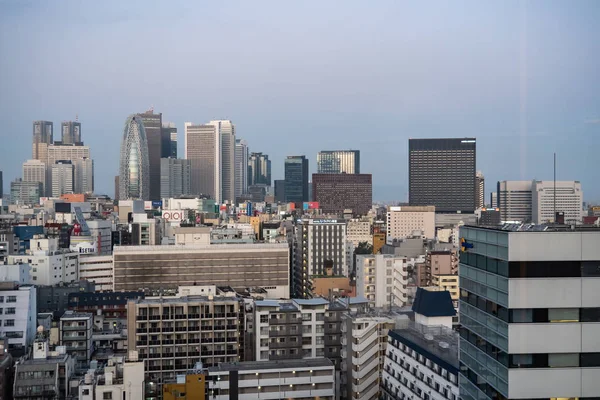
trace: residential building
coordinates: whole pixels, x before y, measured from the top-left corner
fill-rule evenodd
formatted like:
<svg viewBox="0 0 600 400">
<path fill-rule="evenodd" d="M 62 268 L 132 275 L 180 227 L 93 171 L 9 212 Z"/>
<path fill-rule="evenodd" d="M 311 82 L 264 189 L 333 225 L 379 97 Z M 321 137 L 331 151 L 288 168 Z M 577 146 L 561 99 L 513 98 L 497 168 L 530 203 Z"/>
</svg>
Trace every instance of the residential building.
<svg viewBox="0 0 600 400">
<path fill-rule="evenodd" d="M 47 174 L 46 167 L 46 163 L 37 159 L 32 159 L 34 160 L 29 160 L 24 163 L 23 162 L 22 180 L 24 182 L 38 182 L 42 184 L 42 192 L 40 193 L 46 194 L 46 178 Z"/>
<path fill-rule="evenodd" d="M 205 400 L 206 386 L 206 382 L 205 375 L 201 373 L 188 373 L 185 375 L 177 375 L 177 383 L 165 383 L 163 386 L 163 400 Z"/>
<path fill-rule="evenodd" d="M 154 113 L 153 108 L 143 113 L 137 114 L 137 118 L 141 118 L 144 129 L 148 151 L 149 173 L 149 198 L 143 200 L 160 200 L 160 189 L 161 183 L 160 179 L 161 171 L 161 158 L 163 154 L 163 141 L 162 118 L 162 113 Z"/>
<path fill-rule="evenodd" d="M 337 219 L 303 219 L 295 226 L 296 232 L 292 284 L 292 292 L 294 297 L 301 298 L 311 298 L 311 277 L 315 275 L 324 275 L 326 262 L 332 262 L 333 275 L 348 276 L 349 262 L 346 252 L 346 221 Z"/>
<path fill-rule="evenodd" d="M 569 224 L 581 224 L 583 215 L 583 193 L 580 181 L 532 181 L 532 223 L 541 224 L 555 222 L 555 214 L 559 212 L 564 212 L 564 223 Z"/>
<path fill-rule="evenodd" d="M 11 190 L 10 194 L 11 204 L 24 205 L 34 205 L 39 204 L 40 199 L 44 194 L 43 184 L 39 182 L 26 182 L 19 178 L 11 182 Z"/>
<path fill-rule="evenodd" d="M 178 197 L 183 195 L 187 195 L 191 193 L 191 161 L 186 159 L 162 158 L 161 161 L 161 171 L 160 178 L 161 184 L 160 195 L 161 199 L 168 198 Z"/>
<path fill-rule="evenodd" d="M 325 173 L 323 174 L 313 174 L 312 177 L 313 200 L 318 202 L 323 213 L 342 214 L 345 210 L 350 209 L 354 215 L 366 215 L 371 208 L 372 204 L 372 174 L 337 174 Z"/>
<path fill-rule="evenodd" d="M 176 376 L 184 373 L 193 368 L 200 361 L 205 368 L 228 362 L 238 362 L 244 360 L 244 305 L 238 297 L 221 297 L 212 295 L 206 296 L 198 295 L 200 287 L 189 286 L 190 295 L 184 296 L 138 299 L 130 300 L 127 305 L 128 349 L 137 351 L 140 359 L 146 363 L 146 384 L 155 383 L 162 392 L 161 383 L 175 381 Z"/>
<path fill-rule="evenodd" d="M 61 123 L 61 129 L 62 135 L 61 142 L 62 144 L 77 145 L 83 145 L 81 138 L 81 123 L 77 121 L 65 121 Z"/>
<path fill-rule="evenodd" d="M 53 123 L 49 121 L 33 121 L 33 135 L 32 158 L 38 160 L 45 161 L 47 157 L 47 146 L 53 144 Z"/>
<path fill-rule="evenodd" d="M 88 158 L 79 158 L 73 161 L 74 173 L 74 193 L 82 194 L 88 193 L 90 194 L 94 192 L 94 163 L 92 159 Z"/>
<path fill-rule="evenodd" d="M 79 260 L 79 278 L 85 280 L 95 283 L 96 290 L 101 291 L 112 291 L 114 283 L 113 278 L 113 259 L 112 255 L 102 255 L 98 256 L 82 256 Z"/>
<path fill-rule="evenodd" d="M 475 210 L 476 138 L 450 138 L 448 139 L 409 139 L 409 205 L 414 206 L 435 206 L 435 211 L 439 213 L 471 213 Z"/>
<path fill-rule="evenodd" d="M 7 338 L 0 338 L 0 400 L 9 400 L 14 399 L 12 395 L 13 391 L 12 389 L 14 380 L 13 367 L 13 358 L 7 350 L 9 345 Z"/>
<path fill-rule="evenodd" d="M 401 307 L 405 305 L 408 299 L 408 275 L 406 262 L 406 258 L 387 254 L 365 255 L 360 255 L 356 254 L 356 293 L 358 297 L 367 298 L 371 307 L 380 308 Z"/>
<path fill-rule="evenodd" d="M 460 362 L 459 386 L 462 400 L 489 399 L 593 398 L 600 393 L 600 344 L 597 339 L 600 282 L 598 265 L 600 261 L 600 230 L 595 227 L 576 228 L 539 225 L 508 224 L 501 228 L 461 227 L 460 236 L 465 239 L 465 250 L 460 256 Z"/>
<path fill-rule="evenodd" d="M 266 287 L 271 296 L 277 298 L 289 298 L 289 248 L 286 242 L 276 244 L 244 244 L 149 246 L 120 246 L 114 248 L 114 291 L 135 290 L 140 288 L 159 289 L 175 288 L 182 285 L 193 285 L 201 276 L 203 284 L 231 287 L 242 290 L 248 287 Z"/>
<path fill-rule="evenodd" d="M 320 151 L 317 155 L 317 174 L 360 174 L 360 150 L 337 150 L 335 151 Z"/>
<path fill-rule="evenodd" d="M 59 197 L 64 194 L 69 193 L 73 193 L 74 171 L 73 164 L 68 160 L 60 160 L 50 166 L 51 172 L 52 192 L 51 190 L 52 197 Z"/>
<path fill-rule="evenodd" d="M 27 285 L 20 285 L 14 282 L 0 282 L 0 337 L 5 337 L 8 341 L 8 345 L 7 350 L 15 357 L 19 357 L 25 354 L 28 348 L 34 341 L 36 329 L 36 315 L 37 299 L 35 287 Z"/>
<path fill-rule="evenodd" d="M 458 384 L 459 363 L 458 358 L 458 334 L 449 327 L 442 325 L 436 325 L 430 326 L 408 321 L 396 329 L 389 331 L 383 378 L 381 383 L 382 399 L 387 400 L 397 399 L 424 398 L 432 400 L 456 400 L 460 399 Z"/>
<path fill-rule="evenodd" d="M 493 208 L 498 208 L 498 192 L 491 192 L 490 195 L 490 207 Z"/>
<path fill-rule="evenodd" d="M 274 183 L 274 193 L 275 201 L 278 203 L 282 203 L 286 201 L 285 194 L 285 180 L 275 180 Z"/>
<path fill-rule="evenodd" d="M 13 395 L 15 399 L 33 400 L 43 398 L 52 398 L 67 399 L 71 394 L 70 380 L 75 371 L 74 361 L 70 355 L 66 354 L 64 347 L 59 346 L 56 351 L 50 351 L 46 332 L 42 330 L 38 330 L 33 346 L 31 358 L 25 360 L 21 360 L 15 367 L 15 377 Z"/>
<path fill-rule="evenodd" d="M 144 200 L 150 200 L 150 176 L 149 151 L 143 119 L 143 118 L 137 115 L 130 115 L 126 121 L 122 138 L 120 156 L 119 191 L 119 200 L 137 199 Z"/>
<path fill-rule="evenodd" d="M 384 232 L 376 232 L 372 234 L 373 254 L 378 254 L 380 253 L 382 248 L 386 243 L 386 233 Z"/>
<path fill-rule="evenodd" d="M 331 361 L 325 358 L 306 360 L 287 360 L 259 362 L 224 363 L 217 366 L 209 367 L 207 371 L 207 397 L 216 400 L 239 399 L 312 399 L 331 400 L 335 399 L 335 375 L 334 366 Z"/>
<path fill-rule="evenodd" d="M 75 361 L 75 369 L 79 371 L 87 370 L 93 350 L 92 340 L 93 318 L 93 313 L 81 313 L 68 310 L 61 316 L 59 325 L 60 339 L 60 345 L 65 346 L 67 354 L 70 354 Z"/>
<path fill-rule="evenodd" d="M 485 207 L 485 181 L 483 173 L 481 171 L 477 171 L 475 178 L 475 209 L 479 209 Z"/>
<path fill-rule="evenodd" d="M 175 123 L 169 122 L 163 122 L 162 127 L 162 132 L 163 140 L 161 158 L 172 158 L 177 159 L 178 155 L 177 146 L 178 146 L 177 133 L 177 129 Z"/>
<path fill-rule="evenodd" d="M 106 364 L 103 368 L 100 373 L 88 372 L 79 383 L 78 388 L 79 400 L 110 399 L 127 399 L 144 398 L 143 395 L 148 395 L 144 391 L 144 361 L 138 361 L 137 352 L 131 351 L 127 357 L 119 356 L 114 356 L 108 359 Z"/>
<path fill-rule="evenodd" d="M 436 208 L 433 206 L 388 206 L 387 215 L 387 243 L 390 244 L 395 240 L 408 238 L 414 235 L 415 231 L 420 231 L 425 238 L 430 239 L 435 239 L 435 214 Z"/>
<path fill-rule="evenodd" d="M 309 201 L 309 191 L 308 187 L 309 173 L 309 166 L 308 159 L 304 156 L 288 156 L 285 161 L 285 188 L 284 190 L 285 202 L 293 202 L 297 203 Z"/>
<path fill-rule="evenodd" d="M 271 162 L 266 154 L 259 152 L 253 152 L 249 154 L 248 167 L 248 186 L 255 185 L 262 185 L 271 186 Z"/>
<path fill-rule="evenodd" d="M 370 219 L 353 219 L 347 222 L 347 240 L 353 243 L 355 249 L 361 243 L 368 243 L 369 245 L 373 245 L 372 223 Z"/>
<path fill-rule="evenodd" d="M 235 144 L 235 199 L 247 192 L 248 184 L 249 157 L 248 148 L 248 144 L 246 140 L 240 139 L 236 139 Z"/>
</svg>

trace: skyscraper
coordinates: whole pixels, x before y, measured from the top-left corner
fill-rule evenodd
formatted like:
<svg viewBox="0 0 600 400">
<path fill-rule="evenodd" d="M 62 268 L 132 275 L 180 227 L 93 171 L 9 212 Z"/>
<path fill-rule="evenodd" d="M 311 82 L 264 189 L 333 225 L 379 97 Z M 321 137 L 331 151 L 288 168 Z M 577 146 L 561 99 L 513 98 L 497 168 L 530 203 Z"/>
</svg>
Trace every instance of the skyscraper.
<svg viewBox="0 0 600 400">
<path fill-rule="evenodd" d="M 26 205 L 32 205 L 39 204 L 40 197 L 43 195 L 42 188 L 42 184 L 39 182 L 24 182 L 20 178 L 11 182 L 10 189 L 11 200 L 11 204 Z"/>
<path fill-rule="evenodd" d="M 303 202 L 308 201 L 309 195 L 308 184 L 309 176 L 309 170 L 308 159 L 304 155 L 300 156 L 288 156 L 285 161 L 285 202 Z"/>
<path fill-rule="evenodd" d="M 0 171 L 0 199 L 3 198 L 3 173 L 4 172 Z"/>
<path fill-rule="evenodd" d="M 275 201 L 279 203 L 281 203 L 285 202 L 285 180 L 275 180 L 274 183 L 274 191 Z"/>
<path fill-rule="evenodd" d="M 119 192 L 119 200 L 134 199 L 149 200 L 149 167 L 148 148 L 143 121 L 139 115 L 132 115 L 127 118 L 125 125 L 121 144 L 120 157 Z"/>
<path fill-rule="evenodd" d="M 248 145 L 246 140 L 240 139 L 236 139 L 235 156 L 235 197 L 236 199 L 243 194 L 247 192 L 248 186 Z"/>
<path fill-rule="evenodd" d="M 449 139 L 409 139 L 409 205 L 420 206 L 434 205 L 437 213 L 454 213 L 458 212 L 473 213 L 475 208 L 476 138 L 451 138 Z"/>
<path fill-rule="evenodd" d="M 93 193 L 94 189 L 94 164 L 92 159 L 88 158 L 78 158 L 73 161 L 74 167 L 74 178 L 73 189 L 74 193 L 82 194 L 83 193 Z"/>
<path fill-rule="evenodd" d="M 46 195 L 52 195 L 52 165 L 53 165 L 62 160 L 69 160 L 73 165 L 78 158 L 90 158 L 90 150 L 89 146 L 78 145 L 68 144 L 70 145 L 57 144 L 47 145 L 47 154 L 46 167 L 47 171 L 46 184 Z"/>
<path fill-rule="evenodd" d="M 73 188 L 74 172 L 73 165 L 70 160 L 60 160 L 55 164 L 51 166 L 52 182 L 52 197 L 59 197 L 63 194 L 73 193 Z"/>
<path fill-rule="evenodd" d="M 351 209 L 354 215 L 360 216 L 366 215 L 371 208 L 372 204 L 372 174 L 312 174 L 313 200 L 319 203 L 319 207 L 323 213 L 328 213 L 341 215 L 347 209 Z"/>
<path fill-rule="evenodd" d="M 177 129 L 174 123 L 170 122 L 164 122 L 162 128 L 163 134 L 162 157 L 163 158 L 167 158 L 171 157 L 173 158 L 177 158 Z"/>
<path fill-rule="evenodd" d="M 475 205 L 476 209 L 485 207 L 485 182 L 483 173 L 481 171 L 477 171 L 475 178 Z"/>
<path fill-rule="evenodd" d="M 45 163 L 39 160 L 33 159 L 35 160 L 29 160 L 23 163 L 22 170 L 22 182 L 38 182 L 42 184 L 42 194 L 43 196 L 46 192 L 47 168 Z"/>
<path fill-rule="evenodd" d="M 160 160 L 163 152 L 162 147 L 163 143 L 162 126 L 162 113 L 155 114 L 152 108 L 147 112 L 138 114 L 142 121 L 146 138 L 148 150 L 147 149 L 149 166 L 149 200 L 160 200 Z"/>
<path fill-rule="evenodd" d="M 190 176 L 191 164 L 190 160 L 185 159 L 165 158 L 161 158 L 161 198 L 170 198 L 190 194 Z"/>
<path fill-rule="evenodd" d="M 319 174 L 332 173 L 337 174 L 341 173 L 354 174 L 360 174 L 360 151 L 356 150 L 336 150 L 334 151 L 322 151 L 317 154 L 317 170 Z"/>
<path fill-rule="evenodd" d="M 83 145 L 81 138 L 81 123 L 77 121 L 64 121 L 61 125 L 62 138 L 61 142 L 64 144 Z"/>
<path fill-rule="evenodd" d="M 48 121 L 33 121 L 33 137 L 32 158 L 40 160 L 46 162 L 47 153 L 46 152 L 47 146 L 53 143 L 53 123 Z"/>
<path fill-rule="evenodd" d="M 194 124 L 190 122 L 185 122 L 185 157 L 191 161 L 191 194 L 200 194 L 209 195 L 219 203 L 228 200 L 233 202 L 235 193 L 235 126 L 229 121 L 211 121 L 207 124 Z"/>
<path fill-rule="evenodd" d="M 271 186 L 271 162 L 266 154 L 259 152 L 254 152 L 250 154 L 248 164 L 248 186 L 258 185 L 262 185 Z"/>
</svg>

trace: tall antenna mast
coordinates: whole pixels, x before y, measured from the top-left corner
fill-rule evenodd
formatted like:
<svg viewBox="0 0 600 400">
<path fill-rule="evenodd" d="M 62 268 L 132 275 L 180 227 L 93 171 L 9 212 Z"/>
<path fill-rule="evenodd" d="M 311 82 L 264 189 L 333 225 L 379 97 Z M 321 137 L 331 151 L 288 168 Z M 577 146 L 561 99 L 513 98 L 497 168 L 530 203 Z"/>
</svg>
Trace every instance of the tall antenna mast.
<svg viewBox="0 0 600 400">
<path fill-rule="evenodd" d="M 554 218 L 554 222 L 556 223 L 557 221 L 556 216 L 557 218 L 556 211 L 556 151 L 554 154 L 554 180 L 553 185 L 554 183 L 553 196 L 553 200 Z"/>
</svg>

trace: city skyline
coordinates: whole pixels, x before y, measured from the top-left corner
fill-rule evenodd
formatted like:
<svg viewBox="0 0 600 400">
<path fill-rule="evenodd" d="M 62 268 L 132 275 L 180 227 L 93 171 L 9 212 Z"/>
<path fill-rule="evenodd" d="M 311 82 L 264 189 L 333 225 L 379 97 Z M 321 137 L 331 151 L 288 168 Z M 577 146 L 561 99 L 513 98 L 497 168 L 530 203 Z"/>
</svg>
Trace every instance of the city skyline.
<svg viewBox="0 0 600 400">
<path fill-rule="evenodd" d="M 600 201 L 599 172 L 591 163 L 600 140 L 597 134 L 600 124 L 600 80 L 596 72 L 600 61 L 595 44 L 597 3 L 583 1 L 570 6 L 557 2 L 524 5 L 512 1 L 503 5 L 466 2 L 471 16 L 462 15 L 460 7 L 443 5 L 438 13 L 430 13 L 431 3 L 420 5 L 386 3 L 387 13 L 350 3 L 344 8 L 324 4 L 316 17 L 311 7 L 289 6 L 280 18 L 270 18 L 285 6 L 277 5 L 271 11 L 242 4 L 226 11 L 214 4 L 215 19 L 202 27 L 193 24 L 193 16 L 203 10 L 179 3 L 141 10 L 134 2 L 104 7 L 96 5 L 9 3 L 0 4 L 0 48 L 14 56 L 0 62 L 4 73 L 0 80 L 5 96 L 0 96 L 0 117 L 5 123 L 0 138 L 11 142 L 0 149 L 0 168 L 4 173 L 4 193 L 10 181 L 20 176 L 21 166 L 31 155 L 30 123 L 35 120 L 53 121 L 57 141 L 61 121 L 79 119 L 85 131 L 85 144 L 94 151 L 96 192 L 113 195 L 113 177 L 118 174 L 119 142 L 123 120 L 131 113 L 152 106 L 175 124 L 181 136 L 184 121 L 234 120 L 250 149 L 268 154 L 273 164 L 273 179 L 281 179 L 286 155 L 306 154 L 312 173 L 316 173 L 316 153 L 336 147 L 361 150 L 361 172 L 373 174 L 374 200 L 408 200 L 408 138 L 476 137 L 478 142 L 478 169 L 486 176 L 486 199 L 498 180 L 552 180 L 552 153 L 558 152 L 557 180 L 581 180 L 587 201 Z M 232 66 L 217 67 L 193 57 L 184 65 L 143 63 L 141 56 L 147 46 L 131 47 L 126 42 L 145 43 L 153 22 L 169 18 L 178 22 L 161 27 L 168 34 L 158 39 L 151 49 L 164 48 L 166 56 L 176 59 L 202 48 L 222 54 L 238 52 L 246 68 L 238 75 Z M 183 31 L 202 38 L 226 16 L 238 22 L 233 31 L 212 42 L 192 43 L 184 39 Z M 95 15 L 91 28 L 72 36 L 69 29 L 87 19 L 73 16 Z M 135 86 L 134 81 L 165 81 L 169 84 L 158 90 Z M 104 79 L 90 79 L 101 74 L 91 68 L 106 63 L 122 66 L 105 73 Z M 78 48 L 78 61 L 66 66 L 54 61 Z M 311 34 L 301 35 L 307 15 L 313 16 Z M 236 33 L 249 30 L 258 27 L 254 38 L 240 39 Z M 402 23 L 386 26 L 393 15 L 402 15 Z M 17 27 L 21 36 L 18 44 L 8 40 Z M 44 74 L 35 74 L 32 65 L 44 67 Z M 202 98 L 182 94 L 202 91 Z M 272 49 L 295 49 L 296 54 Z M 340 12 L 340 18 L 325 17 Z M 428 24 L 416 24 L 425 17 Z M 353 55 L 364 54 L 359 62 Z"/>
</svg>

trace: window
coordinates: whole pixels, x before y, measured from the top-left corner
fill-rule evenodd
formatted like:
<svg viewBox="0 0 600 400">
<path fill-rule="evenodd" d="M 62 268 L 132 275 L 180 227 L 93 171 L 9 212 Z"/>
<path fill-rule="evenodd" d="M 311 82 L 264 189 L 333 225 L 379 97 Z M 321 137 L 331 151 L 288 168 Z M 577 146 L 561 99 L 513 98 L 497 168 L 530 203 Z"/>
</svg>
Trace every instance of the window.
<svg viewBox="0 0 600 400">
<path fill-rule="evenodd" d="M 113 399 L 112 394 L 112 392 L 103 392 L 103 399 L 106 400 L 111 400 Z"/>
<path fill-rule="evenodd" d="M 302 320 L 305 321 L 311 321 L 312 319 L 312 314 L 308 313 L 302 313 Z"/>
<path fill-rule="evenodd" d="M 579 367 L 579 353 L 566 353 L 562 354 L 556 353 L 553 354 L 548 354 L 548 365 L 550 368 L 555 367 L 559 368 L 568 367 Z"/>
<path fill-rule="evenodd" d="M 13 319 L 8 319 L 4 321 L 4 326 L 14 326 L 15 324 L 15 320 Z"/>
<path fill-rule="evenodd" d="M 260 322 L 263 323 L 268 323 L 268 315 L 261 315 L 260 318 Z"/>
<path fill-rule="evenodd" d="M 600 367 L 600 353 L 581 353 L 580 356 L 580 366 L 583 367 Z"/>
<path fill-rule="evenodd" d="M 16 296 L 7 296 L 7 298 L 6 302 L 9 303 L 15 303 L 17 300 Z"/>
<path fill-rule="evenodd" d="M 0 296 L 0 303 L 3 303 L 4 301 L 4 296 Z"/>
<path fill-rule="evenodd" d="M 565 308 L 563 309 L 548 309 L 548 320 L 551 322 L 579 322 L 579 309 L 575 308 Z"/>
<path fill-rule="evenodd" d="M 600 308 L 582 308 L 581 310 L 581 314 L 580 321 L 583 322 L 600 322 Z"/>
<path fill-rule="evenodd" d="M 6 307 L 6 310 L 5 314 L 8 315 L 14 315 L 16 312 L 16 308 L 14 307 L 8 307 L 7 309 Z"/>
</svg>

